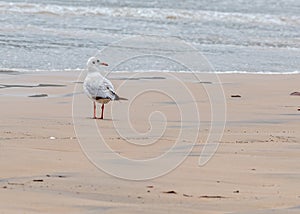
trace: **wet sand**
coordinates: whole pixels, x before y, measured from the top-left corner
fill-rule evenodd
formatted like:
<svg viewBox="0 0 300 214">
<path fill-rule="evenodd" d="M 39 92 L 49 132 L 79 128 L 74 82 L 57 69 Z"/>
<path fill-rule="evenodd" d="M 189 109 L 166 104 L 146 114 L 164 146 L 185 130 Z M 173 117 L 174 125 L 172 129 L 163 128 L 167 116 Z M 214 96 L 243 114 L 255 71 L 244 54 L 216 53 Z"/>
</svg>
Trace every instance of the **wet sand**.
<svg viewBox="0 0 300 214">
<path fill-rule="evenodd" d="M 0 128 L 0 205 L 2 213 L 64 213 L 184 213 L 299 213 L 300 194 L 299 190 L 300 170 L 300 111 L 300 97 L 289 94 L 299 91 L 300 75 L 219 74 L 220 83 L 214 82 L 201 77 L 197 79 L 187 74 L 175 74 L 194 95 L 194 102 L 198 104 L 202 124 L 199 136 L 186 160 L 174 170 L 164 176 L 144 181 L 130 181 L 113 177 L 96 168 L 83 153 L 74 130 L 74 122 L 72 112 L 72 97 L 85 97 L 80 91 L 74 91 L 74 87 L 83 81 L 78 78 L 79 72 L 20 74 L 10 73 L 0 74 L 1 121 Z M 145 147 L 128 145 L 114 130 L 113 122 L 117 122 L 119 117 L 110 111 L 114 105 L 122 107 L 124 103 L 110 103 L 106 107 L 104 120 L 95 121 L 99 128 L 105 131 L 104 139 L 111 148 L 126 157 L 138 159 L 156 157 L 166 151 L 166 147 L 172 146 L 180 130 L 187 131 L 195 124 L 191 122 L 182 127 L 176 102 L 185 104 L 185 99 L 174 102 L 169 97 L 151 94 L 145 94 L 145 99 L 136 99 L 131 114 L 133 123 L 138 132 L 145 132 L 149 129 L 148 116 L 156 108 L 165 112 L 169 122 L 165 134 L 155 144 Z M 208 136 L 211 118 L 210 101 L 204 89 L 215 84 L 220 84 L 224 90 L 227 109 L 225 130 L 217 151 L 205 166 L 198 166 L 199 156 Z M 162 85 L 168 90 L 180 93 L 173 88 L 174 79 L 163 73 L 146 73 L 133 77 L 127 74 L 113 74 L 111 78 L 119 95 L 126 97 L 139 85 L 157 87 Z M 87 98 L 83 98 L 91 109 L 85 109 L 87 115 L 81 120 L 91 120 L 92 112 L 92 104 Z M 118 91 L 118 87 L 126 82 L 126 88 Z M 147 137 L 140 142 L 148 142 Z"/>
</svg>

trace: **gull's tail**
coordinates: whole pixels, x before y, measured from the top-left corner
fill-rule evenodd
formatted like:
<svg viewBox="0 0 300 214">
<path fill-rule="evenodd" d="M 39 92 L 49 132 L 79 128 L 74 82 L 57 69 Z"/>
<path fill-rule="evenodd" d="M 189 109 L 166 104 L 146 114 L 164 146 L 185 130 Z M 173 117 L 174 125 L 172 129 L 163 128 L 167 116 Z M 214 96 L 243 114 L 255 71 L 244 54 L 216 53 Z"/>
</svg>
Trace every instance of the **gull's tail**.
<svg viewBox="0 0 300 214">
<path fill-rule="evenodd" d="M 119 97 L 116 93 L 115 95 L 115 99 L 113 100 L 129 100 L 127 98 Z"/>
</svg>

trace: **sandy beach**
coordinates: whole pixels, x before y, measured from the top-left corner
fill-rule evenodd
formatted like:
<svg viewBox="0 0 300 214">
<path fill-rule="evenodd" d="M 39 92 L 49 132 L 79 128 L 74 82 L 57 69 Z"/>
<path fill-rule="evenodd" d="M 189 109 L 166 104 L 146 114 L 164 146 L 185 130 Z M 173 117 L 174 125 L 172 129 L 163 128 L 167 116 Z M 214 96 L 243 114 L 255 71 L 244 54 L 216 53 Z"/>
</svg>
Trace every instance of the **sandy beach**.
<svg viewBox="0 0 300 214">
<path fill-rule="evenodd" d="M 1 107 L 0 142 L 0 213 L 164 213 L 204 213 L 208 214 L 229 213 L 250 214 L 271 213 L 300 213 L 300 128 L 300 96 L 290 96 L 292 92 L 300 91 L 300 75 L 224 74 L 218 74 L 220 82 L 210 82 L 200 76 L 198 80 L 187 74 L 174 74 L 193 94 L 201 116 L 202 125 L 199 131 L 199 136 L 192 151 L 181 165 L 167 174 L 154 179 L 139 181 L 131 181 L 117 178 L 102 171 L 93 165 L 81 149 L 78 137 L 74 130 L 74 116 L 72 112 L 73 97 L 83 96 L 84 104 L 91 108 L 83 109 L 87 112 L 81 121 L 90 121 L 105 133 L 104 139 L 113 150 L 125 157 L 139 159 L 157 157 L 175 142 L 178 133 L 190 130 L 188 126 L 180 126 L 180 112 L 174 103 L 160 94 L 154 97 L 154 93 L 145 94 L 143 99 L 136 99 L 130 113 L 136 131 L 145 132 L 149 129 L 148 116 L 154 110 L 164 111 L 171 124 L 167 124 L 165 134 L 154 144 L 146 147 L 129 145 L 118 134 L 114 128 L 113 123 L 122 120 L 115 110 L 126 104 L 122 102 L 106 104 L 105 120 L 92 121 L 92 102 L 81 93 L 74 94 L 74 88 L 82 83 L 78 80 L 79 72 L 19 73 L 9 72 L 0 74 L 0 103 Z M 212 86 L 217 83 L 223 89 L 226 103 L 226 125 L 217 151 L 204 167 L 198 165 L 199 155 L 210 132 L 209 127 L 211 118 L 210 101 L 204 89 Z M 139 85 L 155 88 L 163 85 L 167 90 L 182 93 L 174 88 L 174 80 L 166 73 L 143 73 L 137 78 L 132 78 L 126 73 L 115 73 L 110 77 L 119 95 L 126 97 Z M 125 88 L 117 90 L 125 82 Z"/>
</svg>

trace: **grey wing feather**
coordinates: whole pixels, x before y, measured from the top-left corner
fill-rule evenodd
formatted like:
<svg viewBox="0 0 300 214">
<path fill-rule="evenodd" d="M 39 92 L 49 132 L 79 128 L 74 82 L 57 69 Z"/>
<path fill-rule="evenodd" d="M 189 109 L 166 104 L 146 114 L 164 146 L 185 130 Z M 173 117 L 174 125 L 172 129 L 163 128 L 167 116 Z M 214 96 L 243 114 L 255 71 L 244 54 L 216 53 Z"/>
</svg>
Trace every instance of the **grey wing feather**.
<svg viewBox="0 0 300 214">
<path fill-rule="evenodd" d="M 106 79 L 105 80 L 104 84 L 107 90 L 108 90 L 107 93 L 108 93 L 110 98 L 113 100 L 128 100 L 128 99 L 120 97 L 117 95 L 114 89 L 114 87 L 110 81 Z"/>
<path fill-rule="evenodd" d="M 116 93 L 114 89 L 114 87 L 110 81 L 106 79 L 104 79 L 104 84 L 106 91 L 107 96 L 110 97 L 111 100 L 119 100 L 119 96 Z"/>
<path fill-rule="evenodd" d="M 114 87 L 110 81 L 104 77 L 96 73 L 87 77 L 85 81 L 83 86 L 86 93 L 90 98 L 95 99 L 101 99 L 120 100 L 126 100 L 128 99 L 122 98 L 120 98 L 115 92 Z"/>
</svg>

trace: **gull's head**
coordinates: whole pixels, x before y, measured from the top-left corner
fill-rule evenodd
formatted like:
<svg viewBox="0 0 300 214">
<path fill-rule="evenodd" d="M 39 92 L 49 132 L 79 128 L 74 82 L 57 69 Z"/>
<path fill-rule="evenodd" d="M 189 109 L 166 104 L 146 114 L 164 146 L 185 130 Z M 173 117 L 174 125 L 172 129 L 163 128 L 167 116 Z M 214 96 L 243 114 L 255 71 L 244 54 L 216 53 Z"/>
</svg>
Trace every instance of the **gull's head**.
<svg viewBox="0 0 300 214">
<path fill-rule="evenodd" d="M 99 58 L 95 57 L 92 57 L 88 60 L 87 65 L 88 69 L 96 68 L 100 66 L 108 66 L 108 64 L 104 62 L 102 62 Z"/>
</svg>

